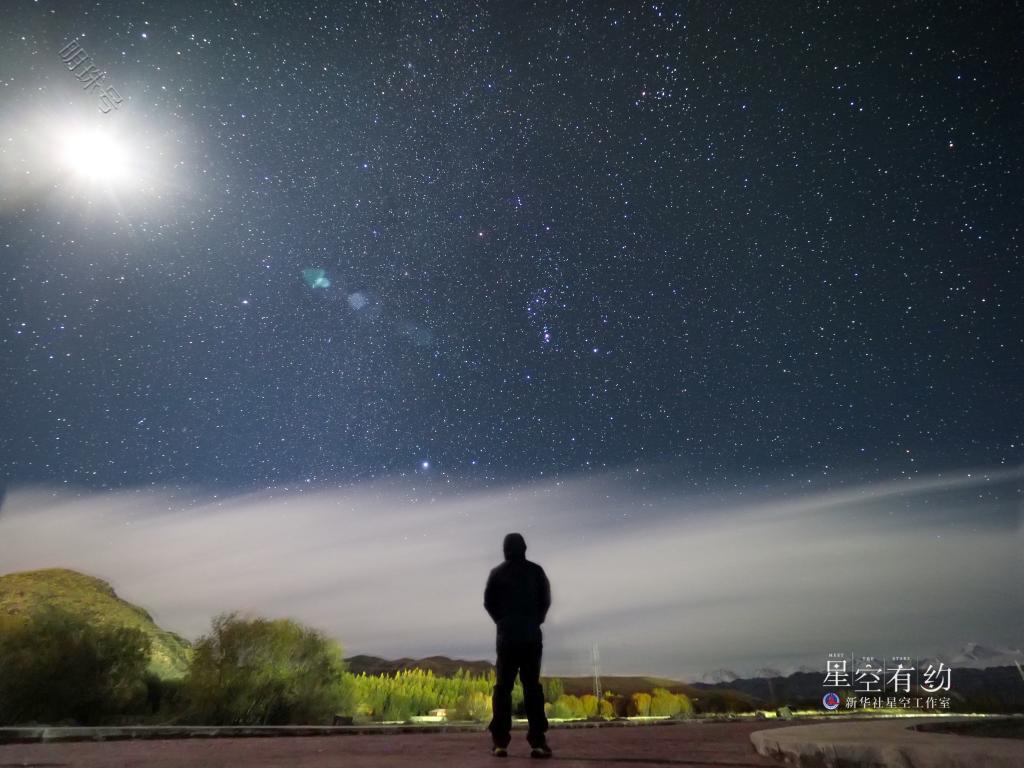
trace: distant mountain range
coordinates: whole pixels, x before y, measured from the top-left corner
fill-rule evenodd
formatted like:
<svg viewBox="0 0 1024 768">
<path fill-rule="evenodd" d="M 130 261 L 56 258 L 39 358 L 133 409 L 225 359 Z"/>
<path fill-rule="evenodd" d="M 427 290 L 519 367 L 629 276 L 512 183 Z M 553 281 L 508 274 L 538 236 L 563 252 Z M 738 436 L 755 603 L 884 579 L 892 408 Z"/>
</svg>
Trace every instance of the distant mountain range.
<svg viewBox="0 0 1024 768">
<path fill-rule="evenodd" d="M 967 642 L 962 647 L 932 656 L 918 658 L 917 662 L 920 668 L 924 668 L 930 663 L 937 666 L 940 661 L 950 668 L 973 669 L 985 669 L 991 667 L 1015 666 L 1015 661 L 1024 665 L 1024 653 L 1019 648 L 985 645 L 975 642 Z M 819 668 L 807 665 L 789 666 L 781 668 L 766 667 L 755 670 L 748 679 L 786 677 L 794 674 L 803 673 L 825 674 L 824 660 Z M 692 682 L 713 685 L 732 682 L 743 678 L 735 670 L 721 668 L 702 674 Z"/>
<path fill-rule="evenodd" d="M 1024 655 L 1018 649 L 984 645 L 969 641 L 963 647 L 950 652 L 917 659 L 918 669 L 923 669 L 930 663 L 937 666 L 940 661 L 951 669 L 949 695 L 953 709 L 959 711 L 1024 712 Z M 719 669 L 706 673 L 690 685 L 697 689 L 720 691 L 731 690 L 744 693 L 758 700 L 761 706 L 770 707 L 783 703 L 800 706 L 818 706 L 826 688 L 824 684 L 824 663 L 820 670 L 804 666 L 785 673 L 771 668 L 758 669 L 751 677 L 742 678 L 730 669 Z M 917 690 L 908 694 L 913 696 L 930 694 Z"/>
<path fill-rule="evenodd" d="M 950 667 L 957 668 L 964 668 L 983 669 L 992 667 L 1011 666 L 1016 662 L 1024 663 L 1024 652 L 1019 648 L 1014 648 L 984 645 L 974 642 L 968 642 L 955 651 L 924 659 L 925 662 L 936 662 L 940 660 Z"/>
</svg>

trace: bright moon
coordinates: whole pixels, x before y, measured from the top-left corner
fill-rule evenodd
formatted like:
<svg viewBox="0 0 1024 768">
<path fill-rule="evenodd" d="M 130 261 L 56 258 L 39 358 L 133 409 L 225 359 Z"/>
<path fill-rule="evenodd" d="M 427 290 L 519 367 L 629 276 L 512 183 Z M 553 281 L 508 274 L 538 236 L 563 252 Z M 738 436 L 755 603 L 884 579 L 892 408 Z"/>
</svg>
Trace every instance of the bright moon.
<svg viewBox="0 0 1024 768">
<path fill-rule="evenodd" d="M 132 167 L 134 163 L 133 150 L 128 143 L 101 129 L 95 128 L 88 131 L 79 132 L 70 132 L 61 139 L 60 160 L 64 167 L 80 180 L 91 184 L 120 186 L 132 180 Z"/>
<path fill-rule="evenodd" d="M 164 203 L 168 194 L 185 188 L 181 181 L 182 164 L 174 152 L 175 136 L 165 128 L 152 126 L 134 118 L 126 108 L 115 114 L 89 114 L 87 110 L 73 108 L 63 111 L 26 107 L 22 112 L 0 117 L 0 188 L 5 190 L 6 198 L 0 194 L 0 207 L 15 208 L 27 200 L 49 198 L 60 204 L 86 208 L 91 211 L 112 210 L 121 214 Z"/>
</svg>

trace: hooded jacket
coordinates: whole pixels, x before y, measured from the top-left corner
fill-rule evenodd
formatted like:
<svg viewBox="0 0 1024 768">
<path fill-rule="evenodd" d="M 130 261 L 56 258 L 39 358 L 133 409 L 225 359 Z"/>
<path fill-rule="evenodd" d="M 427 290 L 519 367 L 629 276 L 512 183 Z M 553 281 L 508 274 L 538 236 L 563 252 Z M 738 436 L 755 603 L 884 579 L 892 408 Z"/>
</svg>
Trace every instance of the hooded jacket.
<svg viewBox="0 0 1024 768">
<path fill-rule="evenodd" d="M 520 534 L 514 533 L 506 536 L 503 545 L 505 561 L 490 571 L 484 594 L 484 607 L 497 626 L 497 644 L 514 642 L 542 642 L 541 625 L 544 621 L 550 606 L 550 585 L 543 568 L 525 558 L 526 542 Z"/>
</svg>

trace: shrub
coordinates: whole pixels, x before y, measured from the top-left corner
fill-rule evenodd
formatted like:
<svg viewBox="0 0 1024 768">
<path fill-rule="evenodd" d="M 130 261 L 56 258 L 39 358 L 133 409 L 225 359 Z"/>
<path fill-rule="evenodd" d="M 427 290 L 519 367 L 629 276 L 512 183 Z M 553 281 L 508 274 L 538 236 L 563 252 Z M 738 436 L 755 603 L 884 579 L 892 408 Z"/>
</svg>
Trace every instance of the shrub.
<svg viewBox="0 0 1024 768">
<path fill-rule="evenodd" d="M 680 710 L 677 716 L 680 717 L 692 717 L 695 713 L 695 707 L 689 696 L 679 693 L 681 694 L 676 694 L 680 704 Z"/>
<path fill-rule="evenodd" d="M 631 695 L 629 711 L 632 716 L 649 716 L 652 700 L 651 694 L 639 692 Z"/>
<path fill-rule="evenodd" d="M 521 681 L 517 676 L 513 686 L 511 698 L 512 704 L 512 712 L 525 716 L 525 703 L 524 690 Z"/>
<path fill-rule="evenodd" d="M 183 690 L 183 679 L 164 679 L 150 672 L 145 677 L 147 710 L 152 715 L 159 714 L 163 717 L 175 717 L 181 714 L 185 709 L 185 698 Z"/>
<path fill-rule="evenodd" d="M 614 717 L 628 717 L 631 713 L 630 709 L 632 705 L 631 699 L 623 695 L 619 695 L 610 693 L 605 693 L 605 700 L 611 706 Z"/>
<path fill-rule="evenodd" d="M 559 699 L 550 706 L 550 717 L 557 719 L 576 719 L 586 717 L 583 705 L 580 699 L 576 696 L 563 694 Z"/>
<path fill-rule="evenodd" d="M 77 615 L 51 607 L 34 612 L 26 619 L 6 619 L 0 629 L 0 723 L 49 723 L 72 720 L 85 725 L 95 724 L 108 716 L 143 709 L 146 699 L 145 675 L 150 653 L 150 639 L 137 628 L 95 626 Z"/>
<path fill-rule="evenodd" d="M 592 694 L 585 694 L 579 698 L 580 704 L 580 711 L 583 717 L 587 718 L 596 717 L 598 713 L 599 705 L 598 699 Z"/>
<path fill-rule="evenodd" d="M 224 614 L 214 619 L 211 633 L 197 641 L 191 666 L 183 684 L 189 707 L 189 720 L 214 724 L 330 724 L 336 713 L 352 709 L 351 688 L 345 675 L 341 646 L 316 631 L 289 620 L 243 619 L 234 614 Z"/>
<path fill-rule="evenodd" d="M 553 703 L 557 701 L 564 693 L 564 685 L 561 679 L 557 678 L 551 678 L 544 683 L 544 694 L 546 702 Z"/>
<path fill-rule="evenodd" d="M 456 720 L 470 720 L 484 722 L 490 720 L 492 712 L 492 701 L 490 696 L 480 691 L 474 691 L 466 694 L 458 703 L 454 711 Z"/>
<path fill-rule="evenodd" d="M 689 715 L 693 713 L 693 705 L 685 694 L 674 694 L 665 689 L 659 688 L 653 691 L 649 713 L 653 716 L 660 716 L 677 717 L 683 714 Z"/>
</svg>

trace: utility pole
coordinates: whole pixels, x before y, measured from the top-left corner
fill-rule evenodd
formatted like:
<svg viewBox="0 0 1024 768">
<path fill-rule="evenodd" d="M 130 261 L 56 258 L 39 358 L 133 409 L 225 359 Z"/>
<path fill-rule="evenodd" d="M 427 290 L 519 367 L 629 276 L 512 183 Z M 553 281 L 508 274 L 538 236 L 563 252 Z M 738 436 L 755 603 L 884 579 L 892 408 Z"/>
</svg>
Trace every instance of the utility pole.
<svg viewBox="0 0 1024 768">
<path fill-rule="evenodd" d="M 592 645 L 593 682 L 594 694 L 599 703 L 602 699 L 602 693 L 600 676 L 599 655 L 598 645 L 595 641 Z"/>
</svg>

